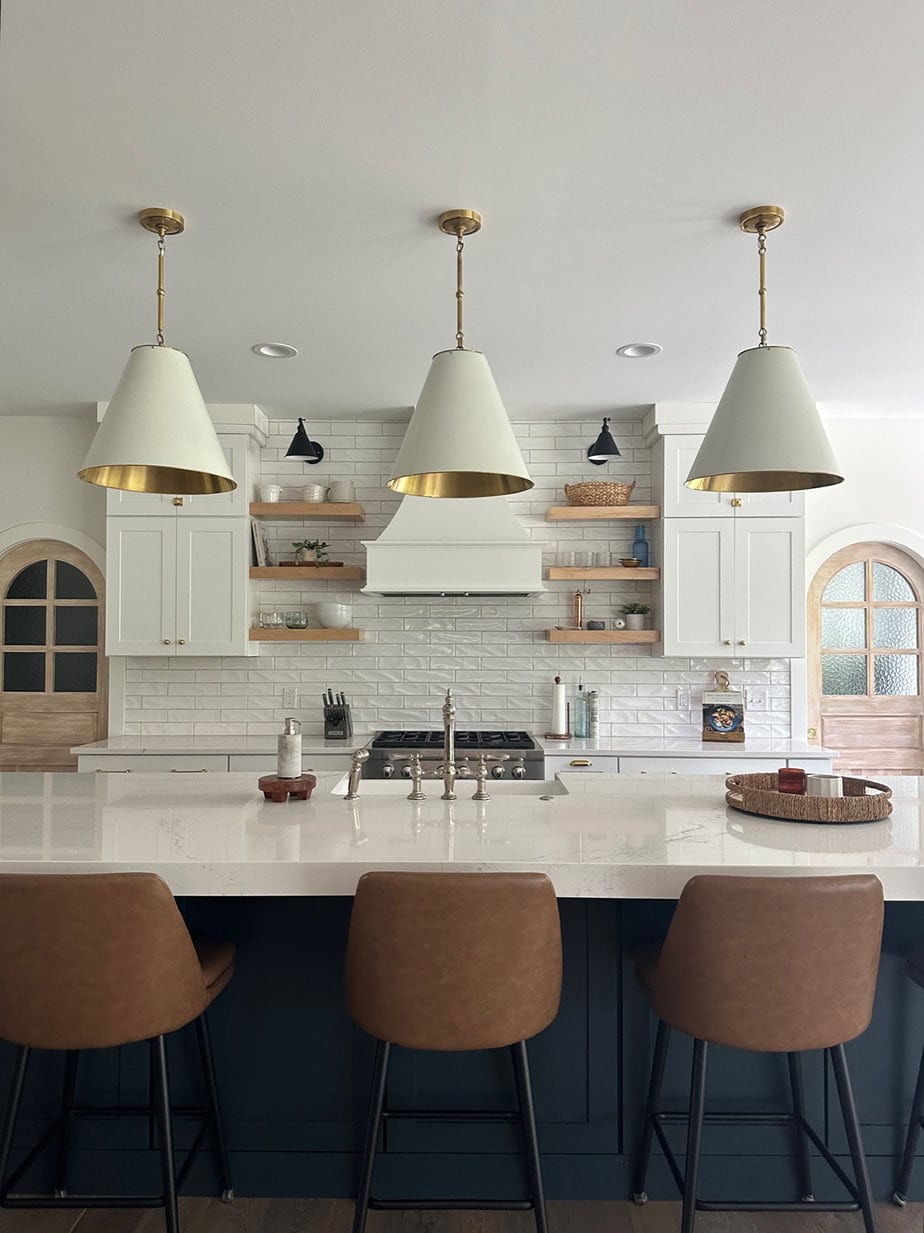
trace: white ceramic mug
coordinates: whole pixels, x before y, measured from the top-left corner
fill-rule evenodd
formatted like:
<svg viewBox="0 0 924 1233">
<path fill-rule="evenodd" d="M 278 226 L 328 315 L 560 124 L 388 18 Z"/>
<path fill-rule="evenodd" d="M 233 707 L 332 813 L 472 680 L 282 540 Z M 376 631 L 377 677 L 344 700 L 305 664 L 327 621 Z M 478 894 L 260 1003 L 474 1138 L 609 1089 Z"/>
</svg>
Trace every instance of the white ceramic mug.
<svg viewBox="0 0 924 1233">
<path fill-rule="evenodd" d="M 331 483 L 328 493 L 328 501 L 338 503 L 355 501 L 355 489 L 353 481 L 349 480 L 336 480 Z"/>
<path fill-rule="evenodd" d="M 320 625 L 325 628 L 349 628 L 352 620 L 352 608 L 351 604 L 324 601 L 317 604 L 317 614 Z"/>
<path fill-rule="evenodd" d="M 273 484 L 268 484 L 264 485 L 260 485 L 260 490 L 261 501 L 265 503 L 278 503 L 281 498 L 282 490 L 281 486 Z"/>
<path fill-rule="evenodd" d="M 310 483 L 303 486 L 302 491 L 302 497 L 303 501 L 320 503 L 325 501 L 325 489 L 323 485 L 315 483 Z"/>
</svg>

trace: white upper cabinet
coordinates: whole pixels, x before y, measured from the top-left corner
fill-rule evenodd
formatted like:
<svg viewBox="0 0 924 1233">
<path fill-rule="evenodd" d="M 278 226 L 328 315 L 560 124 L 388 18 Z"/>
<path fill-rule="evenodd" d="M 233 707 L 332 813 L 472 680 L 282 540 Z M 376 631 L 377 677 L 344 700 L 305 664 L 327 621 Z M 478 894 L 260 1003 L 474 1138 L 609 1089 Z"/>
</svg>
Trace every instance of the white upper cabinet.
<svg viewBox="0 0 924 1233">
<path fill-rule="evenodd" d="M 664 521 L 662 535 L 662 653 L 669 656 L 750 657 L 802 657 L 805 653 L 804 557 L 804 527 L 802 519 L 740 517 L 670 518 Z"/>
<path fill-rule="evenodd" d="M 661 495 L 663 517 L 734 517 L 736 512 L 761 517 L 801 517 L 804 513 L 804 492 L 749 493 L 722 493 L 697 491 L 684 486 L 684 482 L 690 470 L 703 439 L 703 435 L 679 434 L 664 437 L 659 448 L 663 450 L 663 491 Z"/>
<path fill-rule="evenodd" d="M 251 544 L 248 520 L 228 518 L 175 518 L 133 516 L 107 519 L 107 655 L 182 656 L 255 655 L 257 648 L 249 640 L 248 568 Z"/>
<path fill-rule="evenodd" d="M 113 489 L 107 490 L 107 514 L 111 516 L 247 516 L 253 495 L 250 474 L 252 469 L 248 464 L 248 452 L 255 448 L 251 438 L 243 434 L 218 433 L 232 475 L 239 486 L 230 492 L 208 495 L 182 495 L 151 493 L 139 493 Z"/>
</svg>

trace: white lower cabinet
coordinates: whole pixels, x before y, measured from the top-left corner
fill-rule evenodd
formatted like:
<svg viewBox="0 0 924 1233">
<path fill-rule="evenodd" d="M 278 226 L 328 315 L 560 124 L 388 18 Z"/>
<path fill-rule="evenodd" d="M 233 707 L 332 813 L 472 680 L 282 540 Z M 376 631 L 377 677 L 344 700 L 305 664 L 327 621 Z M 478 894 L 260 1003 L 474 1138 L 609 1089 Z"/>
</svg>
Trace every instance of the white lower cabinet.
<svg viewBox="0 0 924 1233">
<path fill-rule="evenodd" d="M 346 752 L 342 754 L 324 753 L 320 754 L 302 753 L 302 772 L 327 773 L 345 773 L 350 770 L 352 753 Z M 277 766 L 277 756 L 274 751 L 264 754 L 230 755 L 228 770 L 233 771 L 252 771 L 260 775 L 275 774 Z"/>
<path fill-rule="evenodd" d="M 687 775 L 696 774 L 733 774 L 759 772 L 774 772 L 786 764 L 786 759 L 779 757 L 742 757 L 724 758 L 719 754 L 715 756 L 657 757 L 624 756 L 619 759 L 620 773 Z"/>
<path fill-rule="evenodd" d="M 667 656 L 754 657 L 804 657 L 805 651 L 804 558 L 804 522 L 798 518 L 740 518 L 670 518 L 664 520 L 661 607 L 662 653 Z"/>
<path fill-rule="evenodd" d="M 249 641 L 248 569 L 250 558 L 250 526 L 244 519 L 221 517 L 178 518 L 133 516 L 107 518 L 107 592 L 106 653 L 110 655 L 205 656 L 257 654 L 257 647 Z"/>
<path fill-rule="evenodd" d="M 546 779 L 550 779 L 559 773 L 585 773 L 614 774 L 619 772 L 619 759 L 617 754 L 603 753 L 582 754 L 576 753 L 572 755 L 547 755 L 544 764 L 544 774 Z"/>
<path fill-rule="evenodd" d="M 78 754 L 78 772 L 96 772 L 102 774 L 123 774 L 151 772 L 170 772 L 180 775 L 199 775 L 215 772 L 223 773 L 228 771 L 228 756 L 215 754 L 203 755 L 132 754 L 128 755 L 106 754 Z"/>
</svg>

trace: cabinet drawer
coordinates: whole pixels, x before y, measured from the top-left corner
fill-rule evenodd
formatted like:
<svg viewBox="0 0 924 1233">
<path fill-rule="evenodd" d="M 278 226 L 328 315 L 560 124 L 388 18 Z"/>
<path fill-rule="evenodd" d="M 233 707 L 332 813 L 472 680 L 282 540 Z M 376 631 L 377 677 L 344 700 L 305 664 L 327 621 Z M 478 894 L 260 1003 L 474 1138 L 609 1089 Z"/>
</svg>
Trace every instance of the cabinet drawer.
<svg viewBox="0 0 924 1233">
<path fill-rule="evenodd" d="M 302 771 L 346 773 L 351 767 L 351 754 L 345 752 L 341 754 L 326 753 L 320 754 L 302 753 Z M 262 774 L 276 773 L 277 757 L 275 751 L 262 754 L 230 755 L 228 768 L 232 771 L 252 771 Z"/>
<path fill-rule="evenodd" d="M 544 774 L 547 779 L 553 777 L 557 773 L 595 773 L 616 774 L 619 769 L 619 759 L 614 755 L 592 753 L 584 754 L 576 753 L 572 755 L 558 755 L 546 757 Z"/>
<path fill-rule="evenodd" d="M 648 773 L 688 775 L 693 774 L 725 774 L 776 771 L 787 762 L 785 757 L 737 757 L 723 758 L 719 752 L 714 755 L 682 757 L 642 757 L 622 756 L 619 760 L 620 773 Z"/>
<path fill-rule="evenodd" d="M 78 771 L 106 773 L 159 772 L 173 772 L 179 774 L 228 772 L 228 757 L 224 755 L 175 755 L 149 754 L 145 755 L 78 755 Z"/>
</svg>

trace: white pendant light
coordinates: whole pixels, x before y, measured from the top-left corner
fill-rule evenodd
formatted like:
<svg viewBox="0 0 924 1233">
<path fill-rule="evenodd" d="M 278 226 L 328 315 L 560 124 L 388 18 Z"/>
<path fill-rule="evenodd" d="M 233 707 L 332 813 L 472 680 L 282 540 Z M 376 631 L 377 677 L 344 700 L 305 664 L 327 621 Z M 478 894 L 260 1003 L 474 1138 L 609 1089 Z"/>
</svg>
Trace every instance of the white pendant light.
<svg viewBox="0 0 924 1233">
<path fill-rule="evenodd" d="M 462 322 L 462 270 L 463 238 L 480 230 L 481 216 L 470 210 L 451 210 L 439 216 L 440 231 L 457 237 L 457 348 L 435 354 L 387 486 L 403 494 L 428 497 L 459 498 L 510 495 L 533 487 L 488 362 L 482 353 L 465 349 Z"/>
<path fill-rule="evenodd" d="M 750 492 L 788 491 L 824 487 L 844 481 L 793 349 L 766 344 L 765 234 L 784 223 L 782 206 L 760 206 L 742 213 L 738 222 L 743 231 L 757 235 L 760 270 L 760 345 L 741 352 L 684 485 L 702 491 Z"/>
<path fill-rule="evenodd" d="M 79 473 L 79 479 L 104 487 L 140 492 L 204 495 L 230 491 L 236 487 L 187 355 L 164 344 L 163 325 L 165 236 L 183 232 L 185 219 L 174 211 L 159 208 L 143 210 L 138 218 L 142 226 L 158 235 L 158 297 L 157 344 L 134 348 Z"/>
</svg>

